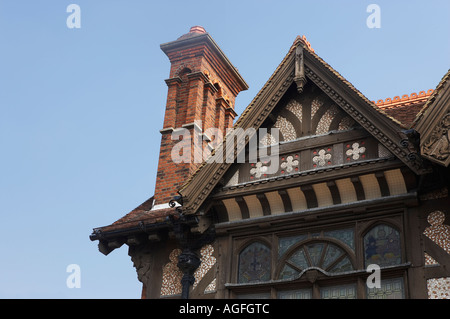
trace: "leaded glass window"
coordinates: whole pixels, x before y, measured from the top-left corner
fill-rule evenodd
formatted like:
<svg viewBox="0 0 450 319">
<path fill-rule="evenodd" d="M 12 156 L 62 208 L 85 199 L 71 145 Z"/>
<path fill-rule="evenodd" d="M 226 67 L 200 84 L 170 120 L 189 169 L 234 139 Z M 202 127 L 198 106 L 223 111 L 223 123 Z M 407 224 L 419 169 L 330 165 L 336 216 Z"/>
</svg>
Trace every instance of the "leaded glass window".
<svg viewBox="0 0 450 319">
<path fill-rule="evenodd" d="M 367 299 L 404 299 L 404 287 L 402 278 L 395 278 L 391 279 L 381 280 L 380 284 L 381 288 L 367 288 Z"/>
<path fill-rule="evenodd" d="M 288 237 L 284 237 L 279 239 L 278 252 L 280 258 L 292 245 L 293 245 L 308 238 L 308 235 L 306 234 L 302 234 L 304 235 L 300 235 Z"/>
<path fill-rule="evenodd" d="M 321 242 L 314 242 L 303 245 L 286 257 L 285 263 L 280 272 L 279 279 L 295 279 L 305 270 L 310 267 L 317 267 L 322 269 L 327 272 L 337 273 L 342 272 L 349 271 L 354 269 L 349 255 L 340 247 L 332 243 L 323 241 Z"/>
<path fill-rule="evenodd" d="M 312 289 L 300 289 L 284 291 L 279 291 L 277 295 L 278 300 L 279 299 L 312 299 Z"/>
<path fill-rule="evenodd" d="M 346 284 L 348 285 L 344 285 L 325 287 L 321 287 L 320 290 L 321 299 L 356 299 L 356 284 Z"/>
<path fill-rule="evenodd" d="M 346 245 L 354 251 L 355 247 L 354 230 L 352 227 L 347 229 L 342 229 L 326 231 L 323 232 L 323 237 L 326 237 L 335 239 Z M 278 257 L 280 257 L 290 249 L 293 245 L 305 240 L 309 238 L 308 233 L 299 235 L 284 237 L 279 238 L 278 247 Z M 310 238 L 318 238 L 322 237 L 321 232 L 318 232 L 310 234 Z"/>
<path fill-rule="evenodd" d="M 397 230 L 387 225 L 382 224 L 374 227 L 364 236 L 365 267 L 366 267 L 370 264 L 376 264 L 382 267 L 387 266 L 396 265 L 401 263 L 401 254 L 400 235 Z"/>
<path fill-rule="evenodd" d="M 258 237 L 244 245 L 237 257 L 237 267 L 233 277 L 237 279 L 236 284 L 229 285 L 238 298 L 310 299 L 314 298 L 333 299 L 353 299 L 364 296 L 370 299 L 394 299 L 405 298 L 407 290 L 401 277 L 401 266 L 403 261 L 401 231 L 385 222 L 380 221 L 366 229 L 365 223 L 355 225 L 343 224 L 337 230 L 327 227 L 323 229 L 318 228 L 304 229 L 299 233 L 281 231 L 270 236 Z M 383 280 L 381 280 L 381 288 L 368 288 L 364 285 L 359 285 L 364 275 L 364 269 L 370 264 L 376 264 L 383 268 Z M 240 244 L 245 239 L 238 239 Z"/>
<path fill-rule="evenodd" d="M 255 282 L 266 281 L 270 280 L 271 266 L 271 252 L 269 247 L 259 242 L 254 242 L 242 250 L 239 256 L 238 278 L 238 282 L 241 283 Z"/>
<path fill-rule="evenodd" d="M 310 257 L 311 265 L 312 266 L 319 266 L 319 264 L 322 254 L 324 250 L 324 244 L 322 243 L 312 243 L 314 244 L 307 245 L 307 250 Z"/>
<path fill-rule="evenodd" d="M 240 294 L 236 295 L 236 298 L 239 299 L 270 299 L 270 292 L 264 292 L 260 293 L 256 293 Z"/>
<path fill-rule="evenodd" d="M 324 232 L 324 236 L 333 238 L 337 239 L 341 241 L 347 245 L 353 250 L 355 249 L 354 234 L 354 230 L 350 228 L 351 229 L 344 229 L 328 231 Z"/>
</svg>

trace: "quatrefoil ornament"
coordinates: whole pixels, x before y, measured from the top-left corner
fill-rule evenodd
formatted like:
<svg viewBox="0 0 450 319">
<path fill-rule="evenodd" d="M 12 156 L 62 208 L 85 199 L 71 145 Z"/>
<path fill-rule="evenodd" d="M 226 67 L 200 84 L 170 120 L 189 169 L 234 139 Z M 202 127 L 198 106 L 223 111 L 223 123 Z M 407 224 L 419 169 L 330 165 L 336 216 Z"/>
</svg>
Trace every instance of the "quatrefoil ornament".
<svg viewBox="0 0 450 319">
<path fill-rule="evenodd" d="M 360 144 L 356 142 L 352 144 L 351 148 L 350 148 L 346 151 L 346 155 L 354 160 L 358 160 L 363 153 L 365 153 L 366 149 L 364 146 L 360 146 Z"/>
<path fill-rule="evenodd" d="M 323 166 L 329 162 L 327 161 L 330 161 L 332 156 L 331 154 L 326 152 L 325 149 L 321 149 L 316 156 L 313 157 L 313 161 L 316 165 L 321 166 Z"/>
<path fill-rule="evenodd" d="M 259 178 L 264 174 L 267 172 L 268 168 L 267 166 L 264 166 L 262 162 L 257 162 L 255 166 L 250 170 L 250 174 L 257 178 Z"/>
<path fill-rule="evenodd" d="M 288 173 L 292 172 L 295 168 L 296 167 L 299 165 L 299 161 L 295 159 L 294 158 L 294 157 L 290 155 L 291 156 L 287 156 L 286 161 L 281 164 L 281 168 L 285 170 Z"/>
</svg>

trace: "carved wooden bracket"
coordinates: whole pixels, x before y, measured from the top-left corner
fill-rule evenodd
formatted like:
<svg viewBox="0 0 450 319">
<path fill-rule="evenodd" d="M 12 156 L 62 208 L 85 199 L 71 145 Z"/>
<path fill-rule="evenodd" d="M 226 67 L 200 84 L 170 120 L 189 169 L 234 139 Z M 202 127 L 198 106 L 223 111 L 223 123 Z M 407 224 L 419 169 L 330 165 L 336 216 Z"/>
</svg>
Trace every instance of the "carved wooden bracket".
<svg viewBox="0 0 450 319">
<path fill-rule="evenodd" d="M 298 92 L 302 94 L 304 86 L 305 85 L 307 81 L 306 79 L 304 67 L 304 61 L 303 48 L 300 44 L 296 49 L 295 56 L 295 71 L 294 82 L 296 83 Z"/>
<path fill-rule="evenodd" d="M 152 270 L 153 272 L 154 261 L 151 254 L 150 249 L 148 245 L 142 244 L 143 245 L 130 246 L 129 252 L 129 256 L 130 256 L 137 273 L 137 277 L 140 282 L 146 284 L 151 276 Z"/>
</svg>

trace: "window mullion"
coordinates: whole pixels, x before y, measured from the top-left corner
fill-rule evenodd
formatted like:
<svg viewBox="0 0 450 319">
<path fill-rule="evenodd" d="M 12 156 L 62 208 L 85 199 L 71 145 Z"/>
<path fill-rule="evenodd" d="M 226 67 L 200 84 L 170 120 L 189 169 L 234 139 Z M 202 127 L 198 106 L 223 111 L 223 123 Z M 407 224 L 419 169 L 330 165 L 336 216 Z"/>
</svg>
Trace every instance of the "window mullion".
<svg viewBox="0 0 450 319">
<path fill-rule="evenodd" d="M 317 281 L 316 280 L 313 284 L 312 289 L 312 299 L 319 299 L 321 298 L 320 293 L 320 287 Z"/>
</svg>

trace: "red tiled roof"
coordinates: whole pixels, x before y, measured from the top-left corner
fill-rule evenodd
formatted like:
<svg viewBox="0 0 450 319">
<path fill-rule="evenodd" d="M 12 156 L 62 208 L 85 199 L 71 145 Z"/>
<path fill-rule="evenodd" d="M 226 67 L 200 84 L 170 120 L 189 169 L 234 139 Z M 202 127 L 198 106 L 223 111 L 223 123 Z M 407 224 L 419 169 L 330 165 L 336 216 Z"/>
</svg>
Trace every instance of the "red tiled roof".
<svg viewBox="0 0 450 319">
<path fill-rule="evenodd" d="M 381 99 L 374 103 L 389 116 L 394 118 L 402 124 L 405 128 L 409 128 L 414 122 L 418 113 L 422 110 L 426 102 L 433 93 L 434 89 L 431 89 L 427 91 L 421 91 L 418 93 L 405 94 L 401 96 L 396 96 L 393 98 L 387 98 L 384 100 Z"/>
<path fill-rule="evenodd" d="M 431 95 L 427 100 L 425 104 L 417 115 L 411 127 L 415 127 L 418 123 L 425 115 L 425 114 L 430 106 L 434 101 L 436 96 L 441 93 L 445 86 L 445 84 L 450 78 L 450 68 L 442 78 L 436 87 Z"/>
<path fill-rule="evenodd" d="M 151 210 L 153 202 L 153 195 L 152 197 L 124 216 L 110 225 L 98 228 L 105 232 L 134 227 L 138 226 L 141 221 L 147 224 L 152 224 L 164 221 L 167 216 L 174 215 L 176 212 L 174 208 L 168 208 L 155 210 Z"/>
<path fill-rule="evenodd" d="M 113 225 L 120 224 L 132 221 L 136 219 L 137 217 L 142 215 L 151 210 L 153 202 L 153 196 L 147 200 L 130 212 L 115 222 L 114 221 Z"/>
</svg>

